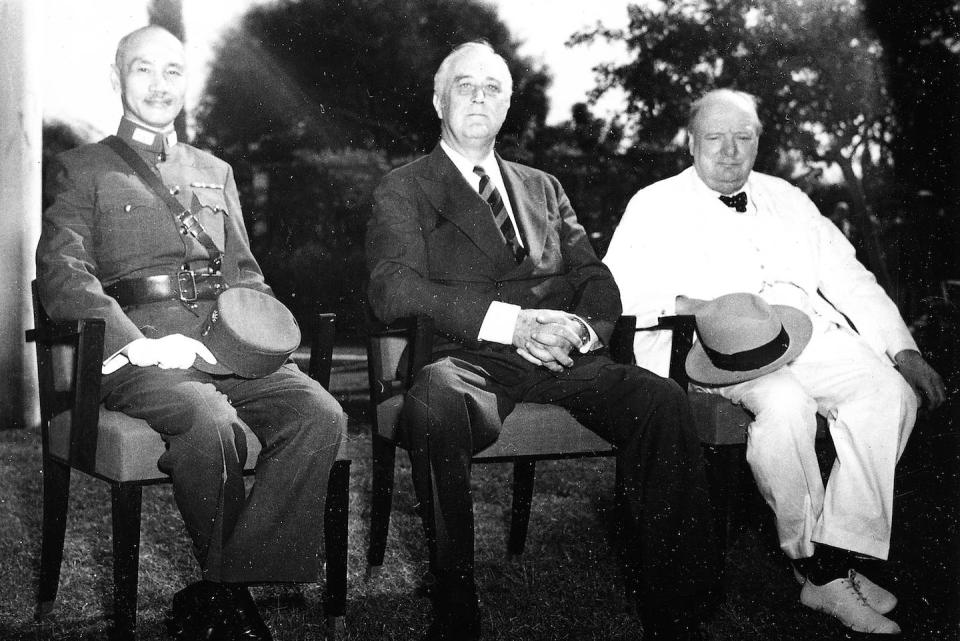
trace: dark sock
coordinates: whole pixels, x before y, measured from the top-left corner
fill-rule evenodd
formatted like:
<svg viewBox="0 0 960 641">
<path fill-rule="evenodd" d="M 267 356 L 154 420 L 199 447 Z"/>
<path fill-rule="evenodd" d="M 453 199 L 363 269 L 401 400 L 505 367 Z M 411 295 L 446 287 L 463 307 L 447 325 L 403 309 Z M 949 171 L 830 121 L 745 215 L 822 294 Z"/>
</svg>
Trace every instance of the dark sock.
<svg viewBox="0 0 960 641">
<path fill-rule="evenodd" d="M 814 556 L 805 560 L 805 577 L 815 585 L 823 585 L 837 579 L 846 577 L 852 565 L 852 554 L 846 550 L 827 545 L 817 544 Z"/>
<path fill-rule="evenodd" d="M 855 570 L 859 573 L 861 572 L 872 576 L 876 576 L 880 573 L 885 562 L 877 558 L 857 553 L 851 554 L 851 568 Z"/>
</svg>

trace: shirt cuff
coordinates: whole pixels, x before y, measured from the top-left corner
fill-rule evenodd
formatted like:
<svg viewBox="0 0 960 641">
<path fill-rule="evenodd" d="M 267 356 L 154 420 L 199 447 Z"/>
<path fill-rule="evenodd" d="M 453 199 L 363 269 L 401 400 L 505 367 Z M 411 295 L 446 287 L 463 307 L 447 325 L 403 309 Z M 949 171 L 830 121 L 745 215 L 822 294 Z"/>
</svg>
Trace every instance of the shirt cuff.
<svg viewBox="0 0 960 641">
<path fill-rule="evenodd" d="M 493 342 L 507 345 L 512 344 L 517 319 L 521 310 L 521 306 L 496 301 L 492 301 L 484 318 L 479 331 L 478 340 Z"/>
<path fill-rule="evenodd" d="M 584 325 L 587 329 L 590 336 L 590 340 L 582 344 L 578 349 L 580 353 L 585 354 L 598 348 L 602 347 L 599 337 L 589 323 L 584 319 L 582 317 L 576 316 Z"/>
</svg>

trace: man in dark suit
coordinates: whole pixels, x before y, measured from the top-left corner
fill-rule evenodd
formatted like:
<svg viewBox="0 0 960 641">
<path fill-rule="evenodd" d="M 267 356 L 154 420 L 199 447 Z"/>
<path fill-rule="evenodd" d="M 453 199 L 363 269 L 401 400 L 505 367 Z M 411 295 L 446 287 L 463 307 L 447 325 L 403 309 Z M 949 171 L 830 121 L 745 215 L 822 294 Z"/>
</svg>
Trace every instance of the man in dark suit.
<svg viewBox="0 0 960 641">
<path fill-rule="evenodd" d="M 438 582 L 433 592 L 435 616 L 426 639 L 477 639 L 481 633 L 473 564 L 473 529 L 470 471 L 470 455 L 497 440 L 502 421 L 519 401 L 551 403 L 567 408 L 574 417 L 618 446 L 635 531 L 627 545 L 639 555 L 640 608 L 647 638 L 686 638 L 693 630 L 720 572 L 711 536 L 700 449 L 683 391 L 674 383 L 632 366 L 613 363 L 604 347 L 620 313 L 619 292 L 608 270 L 596 257 L 558 180 L 540 171 L 501 159 L 492 148 L 509 106 L 512 81 L 505 61 L 485 43 L 468 43 L 453 50 L 436 72 L 433 103 L 441 122 L 441 141 L 432 153 L 388 174 L 377 189 L 367 239 L 371 306 L 378 317 L 386 322 L 414 313 L 433 317 L 437 331 L 434 360 L 421 370 L 404 403 L 403 431 L 411 454 L 415 486 L 431 536 L 431 570 Z"/>
<path fill-rule="evenodd" d="M 37 257 L 39 295 L 44 308 L 55 321 L 98 316 L 106 321 L 102 395 L 106 407 L 143 419 L 162 436 L 168 446 L 157 465 L 172 477 L 175 499 L 193 543 L 203 578 L 174 596 L 171 628 L 182 639 L 270 639 L 270 634 L 244 584 L 254 581 L 316 581 L 322 561 L 319 553 L 325 489 L 345 424 L 343 411 L 329 393 L 289 362 L 266 376 L 251 379 L 226 371 L 199 338 L 219 292 L 231 286 L 271 293 L 250 250 L 231 167 L 211 155 L 178 141 L 172 125 L 183 105 L 186 86 L 185 58 L 182 43 L 160 27 L 145 27 L 123 37 L 118 47 L 112 80 L 122 99 L 124 113 L 117 135 L 190 213 L 198 220 L 203 233 L 176 214 L 116 152 L 104 144 L 88 144 L 60 155 L 52 172 L 54 201 L 45 211 Z M 242 475 L 247 452 L 243 426 L 249 426 L 264 446 L 257 463 L 255 486 L 247 496 Z"/>
</svg>

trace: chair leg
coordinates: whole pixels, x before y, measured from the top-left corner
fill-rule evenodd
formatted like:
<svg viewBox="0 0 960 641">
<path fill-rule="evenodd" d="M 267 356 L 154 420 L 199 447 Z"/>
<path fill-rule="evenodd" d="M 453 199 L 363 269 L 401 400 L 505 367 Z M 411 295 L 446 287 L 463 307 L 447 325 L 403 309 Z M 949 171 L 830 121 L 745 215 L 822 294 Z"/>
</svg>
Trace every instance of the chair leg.
<svg viewBox="0 0 960 641">
<path fill-rule="evenodd" d="M 45 457 L 43 467 L 43 491 L 41 549 L 37 608 L 35 614 L 37 620 L 50 615 L 54 608 L 58 587 L 62 561 L 69 499 L 70 467 Z"/>
<path fill-rule="evenodd" d="M 704 445 L 707 478 L 710 491 L 716 533 L 722 554 L 726 551 L 729 535 L 731 509 L 737 498 L 737 490 L 739 486 L 740 460 L 742 453 L 742 446 L 736 445 Z"/>
<path fill-rule="evenodd" d="M 326 559 L 326 589 L 324 608 L 328 628 L 327 635 L 328 640 L 336 638 L 342 627 L 346 600 L 347 578 L 349 492 L 350 468 L 351 460 L 336 460 L 332 468 L 328 485 L 324 521 L 324 528 Z"/>
<path fill-rule="evenodd" d="M 114 577 L 114 628 L 111 637 L 112 641 L 129 640 L 135 639 L 139 558 L 142 486 L 138 485 L 115 484 L 111 486 Z"/>
<path fill-rule="evenodd" d="M 513 497 L 510 532 L 508 546 L 508 557 L 512 558 L 519 557 L 523 553 L 527 536 L 531 508 L 535 471 L 535 460 L 519 460 L 514 462 Z"/>
<path fill-rule="evenodd" d="M 368 577 L 375 573 L 375 568 L 382 566 L 388 534 L 393 494 L 396 447 L 392 442 L 375 435 L 372 441 L 372 467 L 369 541 L 367 555 Z"/>
</svg>

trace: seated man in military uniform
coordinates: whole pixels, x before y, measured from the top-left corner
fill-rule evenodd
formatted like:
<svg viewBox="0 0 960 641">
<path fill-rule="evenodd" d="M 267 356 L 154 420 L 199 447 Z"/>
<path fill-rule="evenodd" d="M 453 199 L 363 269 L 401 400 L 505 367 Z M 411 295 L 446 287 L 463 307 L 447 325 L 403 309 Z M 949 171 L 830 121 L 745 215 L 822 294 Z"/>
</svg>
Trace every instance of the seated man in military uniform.
<svg viewBox="0 0 960 641">
<path fill-rule="evenodd" d="M 45 212 L 37 257 L 39 294 L 42 304 L 54 320 L 100 317 L 106 321 L 102 398 L 107 408 L 143 419 L 164 438 L 167 448 L 157 465 L 172 477 L 175 499 L 192 540 L 203 578 L 175 595 L 170 628 L 178 638 L 269 639 L 270 635 L 245 585 L 265 581 L 315 582 L 321 565 L 319 554 L 325 489 L 346 421 L 342 410 L 329 393 L 289 362 L 262 373 L 221 361 L 198 339 L 220 293 L 231 288 L 248 288 L 264 296 L 272 295 L 250 250 L 231 166 L 178 140 L 172 123 L 184 105 L 186 74 L 183 44 L 166 30 L 151 25 L 126 35 L 118 46 L 112 80 L 122 99 L 124 114 L 111 147 L 101 143 L 86 145 L 60 155 L 52 172 L 54 201 Z M 247 425 L 264 445 L 257 464 L 255 485 L 247 496 L 242 476 L 247 452 L 242 427 Z M 122 151 L 140 160 L 142 174 L 119 155 Z M 148 185 L 159 180 L 168 195 Z"/>
</svg>

